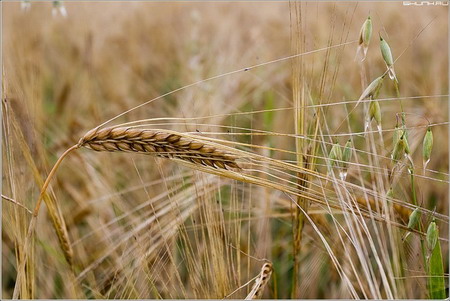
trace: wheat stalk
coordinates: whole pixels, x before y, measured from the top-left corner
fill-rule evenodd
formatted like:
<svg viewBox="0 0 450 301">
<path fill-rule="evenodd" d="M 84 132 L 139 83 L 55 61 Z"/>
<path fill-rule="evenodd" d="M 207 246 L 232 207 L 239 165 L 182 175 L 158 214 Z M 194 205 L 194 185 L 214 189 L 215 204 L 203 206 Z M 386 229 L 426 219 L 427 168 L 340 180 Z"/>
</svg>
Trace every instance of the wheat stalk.
<svg viewBox="0 0 450 301">
<path fill-rule="evenodd" d="M 269 280 L 273 270 L 272 264 L 270 262 L 266 262 L 263 266 L 260 273 L 253 286 L 252 289 L 245 299 L 245 300 L 249 300 L 256 299 L 260 297 L 266 285 Z"/>
<path fill-rule="evenodd" d="M 236 161 L 239 156 L 231 149 L 219 144 L 208 141 L 204 141 L 199 138 L 186 134 L 173 131 L 157 129 L 147 129 L 127 127 L 110 127 L 102 129 L 95 128 L 86 133 L 79 141 L 75 148 L 83 147 L 91 149 L 95 151 L 122 152 L 133 152 L 153 155 L 159 157 L 174 159 L 178 159 L 196 165 L 198 169 L 215 174 L 218 172 L 223 176 L 246 182 L 250 182 L 261 185 L 261 182 L 254 182 L 249 178 L 240 173 L 229 174 L 226 170 L 233 169 L 237 169 L 241 172 L 241 168 Z M 395 203 L 394 208 L 404 220 L 408 220 L 411 210 Z M 365 199 L 357 198 L 358 203 L 367 206 Z M 213 170 L 206 171 L 206 168 L 213 167 L 217 172 Z M 375 201 L 370 199 L 371 205 L 374 208 Z"/>
<path fill-rule="evenodd" d="M 97 151 L 106 151 L 113 152 L 118 151 L 151 154 L 159 157 L 179 159 L 193 163 L 220 169 L 227 169 L 232 168 L 241 169 L 236 162 L 237 157 L 218 145 L 211 143 L 202 141 L 176 132 L 165 130 L 159 130 L 119 127 L 110 127 L 102 129 L 94 129 L 88 132 L 85 136 L 81 138 L 78 144 L 79 147 L 85 147 Z"/>
</svg>

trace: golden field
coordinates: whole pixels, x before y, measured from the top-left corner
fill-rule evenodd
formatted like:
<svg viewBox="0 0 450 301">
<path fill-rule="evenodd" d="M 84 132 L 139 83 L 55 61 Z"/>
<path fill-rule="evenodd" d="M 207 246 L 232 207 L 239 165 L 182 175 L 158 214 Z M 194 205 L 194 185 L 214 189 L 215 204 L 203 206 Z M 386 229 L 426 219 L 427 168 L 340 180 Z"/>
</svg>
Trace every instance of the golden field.
<svg viewBox="0 0 450 301">
<path fill-rule="evenodd" d="M 405 6 L 399 2 L 137 2 L 32 2 L 30 6 L 11 2 L 2 3 L 2 52 L 3 56 L 2 149 L 3 176 L 2 203 L 2 298 L 128 299 L 191 298 L 241 299 L 255 297 L 278 299 L 294 298 L 335 299 L 343 298 L 396 299 L 448 296 L 449 162 L 448 133 L 448 6 Z M 356 104 L 369 84 L 387 71 L 381 52 L 379 34 L 390 44 L 399 86 L 386 75 L 379 93 Z M 370 14 L 372 33 L 365 61 L 356 57 L 361 28 Z M 423 162 L 423 139 L 428 128 L 432 131 L 434 141 L 429 164 Z M 128 134 L 107 136 L 85 134 L 101 125 L 102 129 L 116 125 Z M 410 148 L 397 156 L 396 125 L 402 130 Z M 44 182 L 61 154 L 75 145 L 48 180 L 49 188 L 40 195 Z M 378 100 L 380 121 L 366 119 L 374 102 Z M 434 220 L 439 232 L 436 244 L 428 230 Z M 407 228 L 413 211 L 420 212 L 417 225 Z M 337 145 L 352 156 L 345 161 Z M 97 145 L 113 151 L 92 151 Z M 147 137 L 152 130 L 163 138 Z M 261 282 L 265 262 L 267 281 Z M 188 146 L 177 148 L 184 140 Z"/>
</svg>

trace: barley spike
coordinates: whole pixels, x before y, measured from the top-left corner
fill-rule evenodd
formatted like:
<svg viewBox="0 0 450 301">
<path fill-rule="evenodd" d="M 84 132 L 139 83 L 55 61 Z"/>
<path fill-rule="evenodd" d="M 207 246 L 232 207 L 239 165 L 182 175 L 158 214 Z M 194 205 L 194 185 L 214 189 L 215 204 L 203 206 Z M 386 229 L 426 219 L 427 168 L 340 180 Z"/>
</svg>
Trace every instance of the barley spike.
<svg viewBox="0 0 450 301">
<path fill-rule="evenodd" d="M 150 154 L 160 157 L 166 158 L 179 159 L 193 163 L 212 167 L 218 169 L 240 168 L 236 161 L 237 157 L 228 151 L 223 149 L 218 145 L 183 135 L 174 131 L 119 127 L 110 127 L 102 129 L 94 129 L 88 132 L 78 143 L 78 147 L 85 147 L 97 151 L 120 152 L 132 152 Z"/>
</svg>

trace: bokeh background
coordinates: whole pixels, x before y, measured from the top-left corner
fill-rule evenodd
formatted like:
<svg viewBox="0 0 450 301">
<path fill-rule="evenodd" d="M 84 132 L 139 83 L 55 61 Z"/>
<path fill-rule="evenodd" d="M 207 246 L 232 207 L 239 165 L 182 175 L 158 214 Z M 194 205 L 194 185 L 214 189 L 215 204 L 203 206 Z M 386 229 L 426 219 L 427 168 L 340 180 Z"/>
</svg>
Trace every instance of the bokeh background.
<svg viewBox="0 0 450 301">
<path fill-rule="evenodd" d="M 418 169 L 417 192 L 420 206 L 448 216 L 448 6 L 405 6 L 400 2 L 303 2 L 300 7 L 302 30 L 298 34 L 293 30 L 294 4 L 287 2 L 136 2 L 64 2 L 56 6 L 51 2 L 3 3 L 2 49 L 3 53 L 3 194 L 32 209 L 40 193 L 40 184 L 63 151 L 74 144 L 90 129 L 135 106 L 176 89 L 211 77 L 293 55 L 292 39 L 300 39 L 302 53 L 357 40 L 362 23 L 370 13 L 375 27 L 365 65 L 368 82 L 385 71 L 378 44 L 378 33 L 382 34 L 390 45 L 395 59 L 401 54 L 395 65 L 407 118 L 413 159 L 422 168 L 421 143 L 428 121 L 433 125 L 435 144 L 427 172 Z M 28 272 L 28 286 L 20 289 L 23 294 L 35 298 L 224 298 L 260 272 L 263 257 L 274 264 L 274 272 L 263 296 L 270 298 L 290 298 L 292 289 L 292 206 L 289 198 L 275 190 L 229 180 L 190 170 L 167 160 L 134 154 L 109 154 L 80 150 L 66 159 L 53 179 L 52 190 L 66 224 L 74 253 L 74 271 L 66 263 L 45 207 L 39 216 L 33 253 L 34 269 Z M 295 151 L 294 140 L 275 136 L 232 136 L 240 128 L 287 134 L 294 132 L 292 60 L 284 60 L 197 84 L 157 100 L 116 120 L 112 124 L 142 119 L 177 116 L 181 120 L 154 122 L 155 127 L 187 132 L 229 133 L 213 137 Z M 337 272 L 324 245 L 311 225 L 305 224 L 297 298 L 351 298 L 347 283 L 351 282 L 359 297 L 386 298 L 392 290 L 394 298 L 426 298 L 426 287 L 418 237 L 398 245 L 405 263 L 402 275 L 390 275 L 390 290 L 385 288 L 373 256 L 362 259 L 347 240 L 344 244 L 335 233 L 340 231 L 323 207 L 312 204 L 310 211 L 341 263 L 344 277 Z M 328 104 L 357 100 L 363 89 L 360 64 L 355 59 L 357 41 L 302 56 L 303 74 L 310 98 Z M 4 299 L 12 297 L 30 213 L 3 199 L 2 224 L 2 288 Z M 333 137 L 343 145 L 348 137 L 335 135 L 365 131 L 363 110 L 346 118 L 354 104 L 324 107 L 323 137 L 329 140 Z M 393 84 L 386 80 L 379 98 L 395 98 L 381 103 L 384 130 L 392 130 L 396 123 L 395 114 L 401 111 Z M 407 173 L 395 192 L 399 201 L 412 202 Z M 255 148 L 256 153 L 280 160 L 295 160 L 295 155 Z M 387 131 L 382 156 L 389 157 L 392 132 Z M 448 238 L 448 220 L 438 222 L 441 238 Z M 448 239 L 442 243 L 445 271 L 448 276 Z M 234 293 L 231 298 L 244 298 L 251 289 L 251 284 Z M 364 148 L 364 138 L 359 134 L 354 146 Z M 351 182 L 357 178 L 355 167 L 349 171 Z M 370 167 L 369 159 L 361 156 L 360 161 Z M 242 114 L 262 110 L 271 114 Z M 370 280 L 363 272 L 371 266 Z M 318 169 L 326 174 L 326 167 L 319 164 Z"/>
</svg>

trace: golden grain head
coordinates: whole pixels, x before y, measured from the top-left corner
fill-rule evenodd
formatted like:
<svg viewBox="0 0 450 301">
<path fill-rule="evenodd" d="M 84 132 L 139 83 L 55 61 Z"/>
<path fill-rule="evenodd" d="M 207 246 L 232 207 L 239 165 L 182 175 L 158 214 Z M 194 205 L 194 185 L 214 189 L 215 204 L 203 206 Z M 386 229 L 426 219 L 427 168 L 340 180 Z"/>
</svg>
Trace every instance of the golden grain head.
<svg viewBox="0 0 450 301">
<path fill-rule="evenodd" d="M 102 129 L 93 129 L 80 139 L 78 146 L 88 148 L 97 151 L 120 152 L 134 152 L 154 155 L 159 157 L 183 160 L 192 163 L 219 169 L 240 168 L 236 161 L 237 157 L 233 154 L 218 145 L 188 137 L 176 132 L 162 130 L 142 129 L 122 127 L 111 127 Z"/>
</svg>

